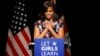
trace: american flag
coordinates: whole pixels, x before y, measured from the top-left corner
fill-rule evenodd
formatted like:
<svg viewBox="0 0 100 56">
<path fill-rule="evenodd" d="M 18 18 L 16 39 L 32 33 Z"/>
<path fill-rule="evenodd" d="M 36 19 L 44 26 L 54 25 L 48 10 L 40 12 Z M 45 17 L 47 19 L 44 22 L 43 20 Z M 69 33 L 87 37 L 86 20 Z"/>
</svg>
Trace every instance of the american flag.
<svg viewBox="0 0 100 56">
<path fill-rule="evenodd" d="M 28 49 L 30 48 L 28 46 L 31 41 L 31 38 L 29 30 L 27 23 L 27 16 L 25 8 L 25 1 L 23 0 L 19 0 L 21 1 L 16 1 L 16 6 L 15 4 L 14 12 L 12 18 L 11 25 L 8 32 L 8 36 L 6 46 L 6 52 L 5 56 L 32 56 L 32 51 Z"/>
</svg>

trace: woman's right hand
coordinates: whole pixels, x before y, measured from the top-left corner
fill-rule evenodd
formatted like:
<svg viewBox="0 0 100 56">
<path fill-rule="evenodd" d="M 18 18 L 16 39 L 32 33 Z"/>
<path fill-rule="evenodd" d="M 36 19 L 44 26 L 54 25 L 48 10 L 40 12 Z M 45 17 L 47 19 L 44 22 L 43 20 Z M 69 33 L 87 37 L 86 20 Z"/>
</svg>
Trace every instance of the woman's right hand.
<svg viewBox="0 0 100 56">
<path fill-rule="evenodd" d="M 51 22 L 46 22 L 46 24 L 45 24 L 47 29 L 49 30 L 52 29 L 53 23 Z"/>
<path fill-rule="evenodd" d="M 45 22 L 45 26 L 47 30 L 49 27 L 49 26 L 48 22 Z"/>
</svg>

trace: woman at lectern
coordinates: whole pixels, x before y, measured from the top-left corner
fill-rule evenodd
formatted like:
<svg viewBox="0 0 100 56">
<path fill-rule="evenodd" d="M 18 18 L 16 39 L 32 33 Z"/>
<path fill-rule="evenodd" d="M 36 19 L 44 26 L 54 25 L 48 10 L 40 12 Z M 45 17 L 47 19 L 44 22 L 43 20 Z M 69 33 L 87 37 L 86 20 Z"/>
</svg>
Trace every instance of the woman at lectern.
<svg viewBox="0 0 100 56">
<path fill-rule="evenodd" d="M 40 19 L 39 20 L 35 22 L 34 33 L 34 38 L 64 38 L 64 27 L 63 22 L 61 22 L 56 13 L 54 5 L 53 5 L 48 1 L 46 1 L 43 5 L 43 9 L 41 11 L 39 15 Z"/>
</svg>

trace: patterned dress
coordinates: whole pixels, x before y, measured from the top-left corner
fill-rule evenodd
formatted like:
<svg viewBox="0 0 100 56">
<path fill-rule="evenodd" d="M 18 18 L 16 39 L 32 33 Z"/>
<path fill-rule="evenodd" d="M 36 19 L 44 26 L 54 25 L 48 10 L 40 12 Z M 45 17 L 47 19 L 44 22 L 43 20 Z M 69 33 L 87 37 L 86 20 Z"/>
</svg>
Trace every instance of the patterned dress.
<svg viewBox="0 0 100 56">
<path fill-rule="evenodd" d="M 45 28 L 45 22 L 41 20 L 37 20 L 39 21 L 35 22 L 35 26 L 36 24 L 39 29 L 40 31 L 40 35 L 42 33 Z M 64 27 L 64 24 L 57 21 L 55 21 L 53 27 L 54 30 L 57 34 L 59 30 L 59 28 Z M 45 34 L 44 38 L 55 38 L 49 31 Z"/>
</svg>

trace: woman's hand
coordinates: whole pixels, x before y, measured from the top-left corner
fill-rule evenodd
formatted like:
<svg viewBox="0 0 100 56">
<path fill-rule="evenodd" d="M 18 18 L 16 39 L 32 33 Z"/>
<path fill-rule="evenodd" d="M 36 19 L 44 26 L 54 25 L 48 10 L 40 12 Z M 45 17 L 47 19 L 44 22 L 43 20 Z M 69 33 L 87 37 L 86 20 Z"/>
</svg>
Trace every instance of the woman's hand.
<svg viewBox="0 0 100 56">
<path fill-rule="evenodd" d="M 46 22 L 46 27 L 48 30 L 52 30 L 53 24 L 54 24 L 51 20 L 50 22 Z"/>
<path fill-rule="evenodd" d="M 46 22 L 45 25 L 46 29 L 49 30 L 52 35 L 56 38 L 63 38 L 64 36 L 64 28 L 62 27 L 61 29 L 60 27 L 57 34 L 53 28 L 54 22 L 50 21 L 48 22 Z"/>
</svg>

